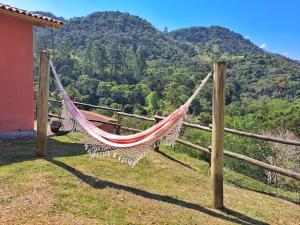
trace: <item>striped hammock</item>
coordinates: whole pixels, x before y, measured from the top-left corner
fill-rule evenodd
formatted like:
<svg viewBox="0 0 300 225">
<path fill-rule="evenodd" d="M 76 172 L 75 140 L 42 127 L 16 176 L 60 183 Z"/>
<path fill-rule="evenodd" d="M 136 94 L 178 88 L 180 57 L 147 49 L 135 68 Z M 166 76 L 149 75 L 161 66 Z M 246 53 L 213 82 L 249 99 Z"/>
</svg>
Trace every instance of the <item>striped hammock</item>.
<svg viewBox="0 0 300 225">
<path fill-rule="evenodd" d="M 62 121 L 63 129 L 73 132 L 84 132 L 87 134 L 84 140 L 85 148 L 91 157 L 110 157 L 119 159 L 122 162 L 133 166 L 151 150 L 155 142 L 160 141 L 169 146 L 173 146 L 179 135 L 183 119 L 185 116 L 192 101 L 204 86 L 212 74 L 209 73 L 191 97 L 179 108 L 158 123 L 144 131 L 131 135 L 118 135 L 112 134 L 100 129 L 87 120 L 70 99 L 62 85 L 52 62 L 50 60 L 50 65 L 61 94 L 63 104 L 62 117 L 65 119 Z"/>
</svg>

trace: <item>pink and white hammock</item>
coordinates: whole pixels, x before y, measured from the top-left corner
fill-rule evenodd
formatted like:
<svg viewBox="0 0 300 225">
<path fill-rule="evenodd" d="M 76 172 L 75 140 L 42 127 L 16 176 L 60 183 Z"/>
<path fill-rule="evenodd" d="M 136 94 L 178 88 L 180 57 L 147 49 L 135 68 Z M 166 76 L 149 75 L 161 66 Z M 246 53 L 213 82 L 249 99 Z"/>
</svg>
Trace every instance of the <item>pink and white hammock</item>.
<svg viewBox="0 0 300 225">
<path fill-rule="evenodd" d="M 85 148 L 91 157 L 110 157 L 119 159 L 122 162 L 133 166 L 149 152 L 155 142 L 160 141 L 169 146 L 173 146 L 179 135 L 183 119 L 185 116 L 192 101 L 204 86 L 212 74 L 209 73 L 191 97 L 179 108 L 158 123 L 144 131 L 131 135 L 118 135 L 112 134 L 100 129 L 87 120 L 84 116 L 69 98 L 60 81 L 52 62 L 50 60 L 50 65 L 61 94 L 63 105 L 62 117 L 65 119 L 62 121 L 64 130 L 86 132 L 87 134 L 85 140 Z"/>
</svg>

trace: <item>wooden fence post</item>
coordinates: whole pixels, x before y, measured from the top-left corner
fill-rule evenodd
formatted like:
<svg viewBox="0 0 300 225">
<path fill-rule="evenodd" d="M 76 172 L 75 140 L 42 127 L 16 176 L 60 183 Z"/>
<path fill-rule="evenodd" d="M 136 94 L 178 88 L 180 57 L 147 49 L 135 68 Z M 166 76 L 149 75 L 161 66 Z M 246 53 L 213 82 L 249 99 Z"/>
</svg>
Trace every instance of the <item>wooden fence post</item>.
<svg viewBox="0 0 300 225">
<path fill-rule="evenodd" d="M 224 208 L 223 197 L 223 172 L 224 132 L 224 118 L 225 92 L 224 94 L 225 86 L 225 62 L 214 62 L 213 84 L 213 116 L 212 120 L 213 124 L 212 129 L 212 139 L 211 162 L 211 172 L 212 190 L 212 194 L 213 208 L 220 209 Z"/>
<path fill-rule="evenodd" d="M 50 72 L 49 57 L 49 53 L 43 52 L 40 53 L 39 72 L 39 86 L 38 90 L 37 109 L 37 128 L 36 143 L 36 147 L 35 152 L 36 156 L 44 156 L 45 150 L 46 152 L 47 138 L 48 115 L 48 105 L 49 91 L 49 87 L 48 80 Z"/>
<path fill-rule="evenodd" d="M 120 125 L 121 123 L 122 116 L 119 114 L 117 114 L 117 123 Z M 120 135 L 121 131 L 121 126 L 119 126 L 116 128 L 116 134 Z M 122 112 L 123 108 L 123 105 L 122 104 L 118 104 L 118 108 L 119 112 Z"/>
<path fill-rule="evenodd" d="M 160 122 L 163 118 L 160 117 L 163 116 L 163 111 L 160 110 L 156 113 L 159 115 L 155 116 L 157 115 L 154 116 L 155 122 L 156 124 Z M 159 151 L 160 146 L 160 142 L 159 140 L 155 142 L 154 145 L 154 151 Z"/>
<path fill-rule="evenodd" d="M 160 141 L 159 140 L 155 142 L 154 145 L 154 151 L 157 151 L 158 153 L 160 145 Z M 156 124 L 160 122 L 162 120 L 160 119 L 155 116 L 154 115 L 155 121 Z"/>
</svg>

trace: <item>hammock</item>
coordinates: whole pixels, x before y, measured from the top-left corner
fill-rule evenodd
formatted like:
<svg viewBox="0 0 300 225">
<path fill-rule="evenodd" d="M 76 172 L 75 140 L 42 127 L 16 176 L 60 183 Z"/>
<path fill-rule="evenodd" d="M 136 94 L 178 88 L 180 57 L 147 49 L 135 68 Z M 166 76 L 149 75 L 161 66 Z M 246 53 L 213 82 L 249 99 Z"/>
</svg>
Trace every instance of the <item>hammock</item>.
<svg viewBox="0 0 300 225">
<path fill-rule="evenodd" d="M 62 98 L 63 106 L 62 117 L 65 119 L 62 121 L 63 129 L 73 132 L 84 132 L 88 134 L 84 140 L 85 144 L 85 148 L 91 157 L 110 157 L 119 159 L 122 163 L 126 163 L 133 166 L 149 152 L 155 142 L 160 141 L 169 146 L 173 146 L 179 135 L 183 119 L 185 116 L 192 101 L 204 86 L 212 74 L 209 73 L 191 97 L 179 108 L 158 123 L 144 131 L 131 135 L 123 135 L 123 136 L 112 134 L 100 129 L 87 120 L 70 99 L 62 85 L 52 62 L 50 60 L 50 65 Z"/>
</svg>

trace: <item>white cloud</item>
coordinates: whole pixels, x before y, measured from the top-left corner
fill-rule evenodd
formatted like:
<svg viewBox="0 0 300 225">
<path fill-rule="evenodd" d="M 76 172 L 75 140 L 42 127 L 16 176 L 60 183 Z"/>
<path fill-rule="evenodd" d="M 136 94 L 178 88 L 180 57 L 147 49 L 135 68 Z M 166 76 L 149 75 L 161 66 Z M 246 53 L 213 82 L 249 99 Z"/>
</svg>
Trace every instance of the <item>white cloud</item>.
<svg viewBox="0 0 300 225">
<path fill-rule="evenodd" d="M 250 36 L 245 36 L 246 39 L 250 39 Z"/>
<path fill-rule="evenodd" d="M 283 55 L 288 56 L 290 54 L 288 52 L 284 52 Z"/>
<path fill-rule="evenodd" d="M 266 49 L 267 44 L 265 43 L 264 43 L 260 45 L 261 50 L 262 49 Z"/>
</svg>

